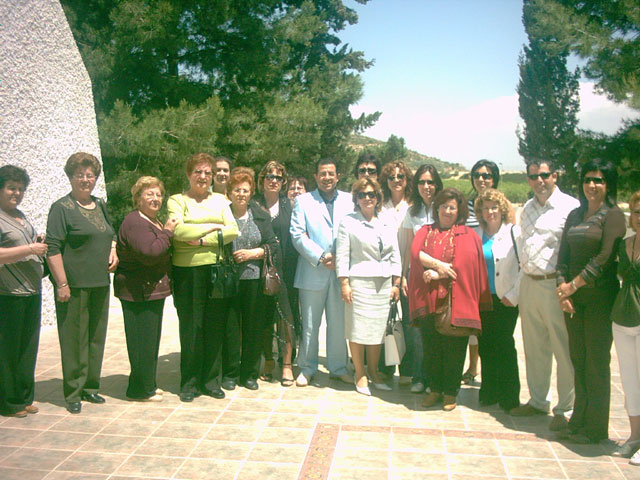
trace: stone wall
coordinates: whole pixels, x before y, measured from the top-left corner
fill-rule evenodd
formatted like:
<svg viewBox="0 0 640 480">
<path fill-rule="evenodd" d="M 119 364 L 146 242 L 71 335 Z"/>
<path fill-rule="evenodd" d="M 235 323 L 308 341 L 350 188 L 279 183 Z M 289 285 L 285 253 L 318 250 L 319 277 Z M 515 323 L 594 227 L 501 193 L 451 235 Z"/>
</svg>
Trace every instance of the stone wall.
<svg viewBox="0 0 640 480">
<path fill-rule="evenodd" d="M 64 163 L 71 154 L 78 151 L 86 151 L 101 159 L 91 83 L 63 11 L 58 0 L 1 0 L 0 5 L 0 43 L 3 47 L 0 57 L 0 165 L 13 164 L 26 168 L 31 180 L 21 208 L 40 233 L 45 231 L 48 210 L 51 203 L 70 191 L 69 182 L 63 171 Z M 44 280 L 43 323 L 50 324 L 55 322 L 51 284 Z M 105 197 L 104 178 L 101 174 L 94 192 L 96 196 Z"/>
</svg>

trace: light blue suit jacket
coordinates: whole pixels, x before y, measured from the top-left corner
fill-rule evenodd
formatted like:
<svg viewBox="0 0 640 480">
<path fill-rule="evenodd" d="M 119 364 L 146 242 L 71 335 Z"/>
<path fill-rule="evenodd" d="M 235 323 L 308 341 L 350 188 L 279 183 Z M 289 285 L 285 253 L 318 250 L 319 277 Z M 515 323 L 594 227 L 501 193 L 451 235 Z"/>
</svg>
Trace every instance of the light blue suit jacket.
<svg viewBox="0 0 640 480">
<path fill-rule="evenodd" d="M 335 271 L 331 271 L 323 265 L 318 265 L 319 260 L 324 252 L 336 253 L 336 240 L 340 223 L 343 217 L 354 211 L 352 197 L 349 193 L 338 191 L 338 195 L 334 202 L 333 215 L 333 222 L 330 216 L 328 209 L 319 192 L 315 189 L 296 198 L 291 220 L 290 231 L 293 245 L 300 254 L 298 261 L 294 284 L 296 288 L 315 290 L 320 290 L 324 288 Z"/>
</svg>

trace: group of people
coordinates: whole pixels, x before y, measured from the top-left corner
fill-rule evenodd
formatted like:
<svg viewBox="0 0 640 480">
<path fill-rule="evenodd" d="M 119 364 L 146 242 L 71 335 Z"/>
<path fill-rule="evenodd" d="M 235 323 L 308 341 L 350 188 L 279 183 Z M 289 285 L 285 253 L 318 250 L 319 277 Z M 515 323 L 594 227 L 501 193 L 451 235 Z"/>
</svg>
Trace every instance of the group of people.
<svg viewBox="0 0 640 480">
<path fill-rule="evenodd" d="M 376 155 L 362 154 L 356 163 L 351 194 L 338 190 L 339 164 L 333 159 L 318 160 L 314 175 L 317 188 L 309 192 L 304 177 L 288 177 L 285 165 L 271 160 L 260 171 L 234 166 L 228 158 L 199 153 L 186 159 L 187 190 L 168 198 L 168 221 L 157 219 L 165 196 L 164 184 L 155 177 L 141 176 L 131 190 L 134 209 L 115 232 L 103 201 L 91 194 L 102 169 L 95 156 L 77 152 L 64 165 L 72 191 L 51 205 L 45 236 L 38 234 L 18 208 L 30 180 L 25 170 L 14 166 L 0 166 L 0 414 L 21 417 L 38 412 L 32 400 L 40 320 L 40 288 L 45 265 L 54 285 L 65 398 L 69 412 L 80 413 L 83 401 L 105 403 L 98 390 L 107 325 L 110 273 L 114 273 L 114 293 L 121 301 L 131 370 L 126 397 L 136 401 L 162 401 L 156 375 L 164 301 L 171 294 L 178 314 L 180 339 L 180 400 L 190 402 L 202 394 L 218 398 L 238 386 L 258 390 L 258 379 L 271 380 L 279 357 L 283 387 L 312 385 L 319 366 L 319 328 L 326 317 L 326 364 L 331 378 L 351 384 L 363 395 L 371 395 L 370 385 L 379 391 L 391 390 L 382 351 L 391 305 L 398 306 L 407 347 L 398 372 L 411 382 L 411 392 L 426 393 L 422 406 L 454 410 L 461 381 L 475 378 L 478 353 L 482 364 L 479 401 L 482 406 L 496 405 L 515 416 L 548 414 L 553 356 L 557 364 L 557 401 L 549 429 L 576 443 L 596 443 L 608 437 L 611 344 L 615 339 L 632 435 L 616 452 L 630 458 L 640 447 L 640 246 L 640 191 L 630 197 L 630 227 L 635 233 L 625 241 L 626 219 L 616 203 L 617 173 L 612 164 L 595 159 L 583 164 L 578 200 L 560 191 L 555 164 L 546 158 L 527 163 L 527 179 L 533 193 L 517 219 L 512 205 L 499 189 L 500 173 L 496 163 L 482 159 L 471 168 L 471 199 L 455 188 L 445 188 L 436 167 L 422 164 L 415 173 L 401 160 L 381 165 Z M 517 354 L 513 336 L 518 316 L 521 320 L 530 401 L 521 406 Z M 235 265 L 236 285 L 231 295 L 215 295 L 213 285 L 224 261 Z M 281 279 L 279 291 L 265 293 L 264 266 L 272 262 Z M 470 352 L 469 371 L 463 373 L 467 348 Z M 348 368 L 349 351 L 355 372 Z"/>
</svg>

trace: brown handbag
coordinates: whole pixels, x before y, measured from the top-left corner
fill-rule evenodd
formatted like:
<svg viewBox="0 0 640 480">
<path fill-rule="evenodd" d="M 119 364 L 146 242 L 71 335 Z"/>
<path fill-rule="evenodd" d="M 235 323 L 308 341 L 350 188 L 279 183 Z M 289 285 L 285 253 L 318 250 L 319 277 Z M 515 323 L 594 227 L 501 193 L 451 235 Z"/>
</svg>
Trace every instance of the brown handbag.
<svg viewBox="0 0 640 480">
<path fill-rule="evenodd" d="M 459 327 L 452 324 L 452 286 L 450 281 L 448 289 L 446 306 L 437 311 L 433 314 L 434 322 L 436 331 L 442 335 L 446 336 L 457 337 L 475 335 L 479 335 L 481 330 L 469 327 Z"/>
<path fill-rule="evenodd" d="M 272 296 L 277 295 L 280 291 L 282 282 L 279 274 L 274 264 L 270 248 L 266 243 L 263 247 L 265 254 L 261 276 L 262 278 L 263 292 L 265 295 Z"/>
</svg>

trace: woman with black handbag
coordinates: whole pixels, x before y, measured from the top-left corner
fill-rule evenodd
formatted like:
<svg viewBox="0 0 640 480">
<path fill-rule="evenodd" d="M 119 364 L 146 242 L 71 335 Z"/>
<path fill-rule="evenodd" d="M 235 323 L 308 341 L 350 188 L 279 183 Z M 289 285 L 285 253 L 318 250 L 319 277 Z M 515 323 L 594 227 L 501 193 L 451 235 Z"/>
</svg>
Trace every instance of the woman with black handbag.
<svg viewBox="0 0 640 480">
<path fill-rule="evenodd" d="M 487 276 L 487 271 L 480 238 L 472 229 L 465 225 L 468 214 L 467 202 L 462 193 L 453 188 L 446 188 L 436 195 L 433 202 L 434 224 L 424 226 L 417 232 L 412 244 L 409 289 L 410 313 L 412 321 L 419 323 L 422 333 L 424 353 L 424 368 L 428 375 L 430 391 L 421 404 L 426 408 L 434 406 L 442 401 L 444 411 L 455 410 L 469 334 L 481 331 L 480 310 L 491 309 L 491 298 Z M 438 330 L 437 320 L 447 320 L 446 330 Z"/>
<path fill-rule="evenodd" d="M 168 201 L 169 217 L 177 220 L 173 241 L 172 270 L 174 303 L 178 314 L 181 349 L 181 370 L 180 399 L 184 402 L 192 402 L 197 395 L 204 394 L 220 399 L 226 396 L 221 389 L 222 355 L 223 340 L 230 302 L 228 298 L 215 298 L 211 297 L 213 267 L 219 260 L 221 248 L 218 232 L 222 234 L 223 244 L 231 243 L 238 236 L 238 228 L 225 195 L 210 191 L 215 165 L 214 158 L 204 152 L 190 156 L 186 163 L 186 172 L 190 187 L 185 193 L 171 196 Z"/>
<path fill-rule="evenodd" d="M 226 331 L 223 358 L 223 377 L 222 388 L 232 390 L 239 384 L 251 390 L 259 389 L 257 381 L 262 350 L 261 345 L 265 298 L 263 292 L 262 272 L 266 250 L 270 251 L 276 265 L 280 264 L 280 253 L 278 244 L 271 225 L 271 218 L 265 210 L 251 200 L 255 190 L 254 174 L 253 170 L 245 167 L 237 167 L 232 171 L 227 184 L 227 194 L 231 201 L 231 210 L 238 225 L 239 235 L 233 242 L 233 257 L 237 265 L 240 285 L 238 294 L 231 299 L 229 320 Z"/>
</svg>

